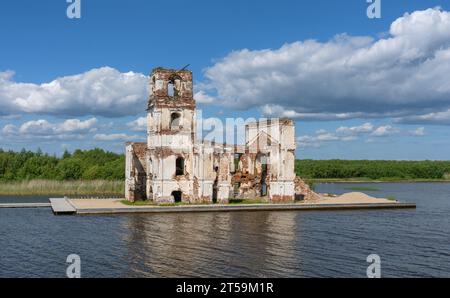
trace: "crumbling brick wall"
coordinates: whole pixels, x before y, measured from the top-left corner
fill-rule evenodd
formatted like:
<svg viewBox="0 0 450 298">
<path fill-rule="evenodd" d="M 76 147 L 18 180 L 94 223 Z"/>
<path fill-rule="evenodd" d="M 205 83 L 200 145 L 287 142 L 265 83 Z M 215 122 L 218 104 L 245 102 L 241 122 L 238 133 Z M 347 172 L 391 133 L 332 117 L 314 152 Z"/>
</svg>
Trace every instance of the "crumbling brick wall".
<svg viewBox="0 0 450 298">
<path fill-rule="evenodd" d="M 147 143 L 127 143 L 126 158 L 126 179 L 125 188 L 126 199 L 133 202 L 137 200 L 145 200 L 146 198 L 147 173 L 146 156 L 147 156 L 146 149 Z"/>
<path fill-rule="evenodd" d="M 233 186 L 239 185 L 237 197 L 248 199 L 255 198 L 264 199 L 270 202 L 293 202 L 297 193 L 304 196 L 306 200 L 314 199 L 315 195 L 302 180 L 295 180 L 294 166 L 295 162 L 295 126 L 293 121 L 288 119 L 269 119 L 246 124 L 246 138 L 245 145 L 230 145 L 204 141 L 196 139 L 196 105 L 193 95 L 193 77 L 191 71 L 184 69 L 179 70 L 155 68 L 150 77 L 150 94 L 147 109 L 147 143 L 127 143 L 126 165 L 126 198 L 131 201 L 143 199 L 152 200 L 156 203 L 165 203 L 180 199 L 181 192 L 181 202 L 192 203 L 210 203 L 214 202 L 225 203 L 234 196 Z M 237 168 L 235 162 L 235 153 L 240 154 Z"/>
<path fill-rule="evenodd" d="M 307 201 L 312 201 L 317 200 L 321 197 L 316 193 L 314 192 L 306 182 L 299 177 L 297 176 L 295 180 L 295 191 L 296 197 L 303 196 L 302 200 Z"/>
</svg>

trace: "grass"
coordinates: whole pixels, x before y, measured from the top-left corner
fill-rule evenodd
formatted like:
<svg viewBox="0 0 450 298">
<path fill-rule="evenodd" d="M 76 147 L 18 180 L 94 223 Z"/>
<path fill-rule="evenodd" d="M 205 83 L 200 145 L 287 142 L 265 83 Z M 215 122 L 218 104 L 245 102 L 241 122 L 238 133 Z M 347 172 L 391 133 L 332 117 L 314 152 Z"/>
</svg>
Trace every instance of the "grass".
<svg viewBox="0 0 450 298">
<path fill-rule="evenodd" d="M 267 203 L 266 201 L 259 199 L 230 199 L 229 202 L 229 204 L 262 204 Z"/>
<path fill-rule="evenodd" d="M 132 206 L 149 206 L 156 205 L 151 201 L 139 201 L 131 202 L 127 200 L 121 200 L 121 203 L 125 205 Z"/>
<path fill-rule="evenodd" d="M 124 181 L 117 181 L 97 180 L 87 181 L 83 180 L 67 181 L 45 180 L 28 180 L 30 181 L 10 182 L 0 182 L 0 195 L 16 195 L 20 196 L 31 195 L 47 195 L 70 196 L 96 195 L 103 196 L 123 196 L 124 192 Z"/>
<path fill-rule="evenodd" d="M 213 204 L 208 204 L 204 203 L 194 204 L 184 203 L 186 202 L 169 203 L 155 204 L 154 202 L 150 201 L 139 201 L 131 202 L 126 200 L 122 200 L 121 203 L 128 206 L 158 206 L 165 207 L 180 206 L 211 205 L 215 205 Z M 230 199 L 229 204 L 235 204 L 233 205 L 242 204 L 262 204 L 267 203 L 266 201 L 259 199 Z"/>
<path fill-rule="evenodd" d="M 389 200 L 392 201 L 397 201 L 397 200 L 394 196 L 390 196 L 386 198 Z"/>
<path fill-rule="evenodd" d="M 356 186 L 354 187 L 345 188 L 346 190 L 361 191 L 380 191 L 380 189 L 378 188 L 373 187 L 369 187 L 359 186 L 361 187 Z"/>
<path fill-rule="evenodd" d="M 178 202 L 174 203 L 163 203 L 158 205 L 164 207 L 176 206 L 193 205 L 205 205 L 203 204 L 191 204 L 183 202 Z"/>
<path fill-rule="evenodd" d="M 169 203 L 156 204 L 152 201 L 139 201 L 131 202 L 127 200 L 122 200 L 121 203 L 128 206 L 158 206 L 165 207 L 174 206 L 193 205 L 203 205 L 201 204 L 191 204 L 183 202 Z"/>
</svg>

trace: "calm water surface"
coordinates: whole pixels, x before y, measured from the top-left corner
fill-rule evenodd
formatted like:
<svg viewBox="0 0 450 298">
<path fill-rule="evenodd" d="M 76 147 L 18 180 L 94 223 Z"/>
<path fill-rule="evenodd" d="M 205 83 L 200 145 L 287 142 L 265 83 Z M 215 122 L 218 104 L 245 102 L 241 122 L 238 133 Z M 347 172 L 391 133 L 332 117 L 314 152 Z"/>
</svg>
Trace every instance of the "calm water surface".
<svg viewBox="0 0 450 298">
<path fill-rule="evenodd" d="M 366 257 L 373 252 L 381 256 L 383 277 L 419 276 L 450 277 L 450 184 L 438 183 L 381 184 L 321 184 L 316 187 L 319 192 L 341 193 L 350 191 L 352 187 L 371 186 L 381 190 L 366 193 L 380 197 L 393 196 L 400 200 L 417 203 L 417 210 L 408 210 L 272 212 L 199 213 L 143 215 L 87 216 L 54 216 L 50 209 L 0 209 L 0 277 L 64 277 L 67 265 L 65 261 L 69 254 L 75 253 L 81 256 L 82 277 L 364 277 L 367 268 Z M 0 203 L 16 201 L 39 202 L 46 201 L 47 197 L 23 198 L 0 197 Z"/>
</svg>

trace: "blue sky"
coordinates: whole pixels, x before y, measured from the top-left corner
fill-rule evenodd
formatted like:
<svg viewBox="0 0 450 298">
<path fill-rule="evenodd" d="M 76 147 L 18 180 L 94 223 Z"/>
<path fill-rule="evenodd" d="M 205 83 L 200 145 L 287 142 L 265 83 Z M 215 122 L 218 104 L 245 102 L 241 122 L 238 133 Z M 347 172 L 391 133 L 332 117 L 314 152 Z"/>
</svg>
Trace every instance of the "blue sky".
<svg viewBox="0 0 450 298">
<path fill-rule="evenodd" d="M 450 72 L 446 69 L 450 39 L 447 13 L 450 9 L 448 1 L 382 0 L 382 19 L 369 19 L 366 15 L 366 0 L 266 1 L 207 1 L 203 0 L 145 1 L 98 1 L 82 0 L 81 19 L 68 19 L 66 15 L 67 2 L 63 0 L 34 1 L 18 0 L 4 0 L 0 5 L 0 148 L 17 150 L 24 148 L 59 154 L 65 149 L 100 147 L 117 152 L 123 152 L 123 143 L 128 140 L 138 140 L 146 134 L 135 120 L 145 115 L 146 77 L 154 66 L 180 68 L 189 63 L 194 75 L 199 104 L 204 117 L 232 117 L 289 116 L 295 119 L 298 142 L 297 157 L 320 159 L 449 159 L 450 91 Z"/>
</svg>

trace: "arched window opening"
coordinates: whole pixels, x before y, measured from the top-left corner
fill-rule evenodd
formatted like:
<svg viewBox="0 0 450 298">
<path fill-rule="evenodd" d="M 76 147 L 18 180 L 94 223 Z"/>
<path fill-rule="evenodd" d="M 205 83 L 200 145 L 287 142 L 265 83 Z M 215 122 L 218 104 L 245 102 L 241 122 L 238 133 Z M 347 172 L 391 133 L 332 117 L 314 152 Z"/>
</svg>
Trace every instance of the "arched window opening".
<svg viewBox="0 0 450 298">
<path fill-rule="evenodd" d="M 180 90 L 181 86 L 181 78 L 177 76 L 172 76 L 168 81 L 168 96 L 175 98 L 177 98 L 179 95 L 178 91 Z"/>
<path fill-rule="evenodd" d="M 169 81 L 168 84 L 168 96 L 173 97 L 175 93 L 175 86 L 173 81 Z"/>
<path fill-rule="evenodd" d="M 181 121 L 181 115 L 178 113 L 172 113 L 171 115 L 171 119 L 170 126 L 171 130 L 176 130 L 180 129 Z"/>
<path fill-rule="evenodd" d="M 185 167 L 184 163 L 184 158 L 180 157 L 179 156 L 176 160 L 176 176 L 180 176 L 184 175 L 184 167 Z"/>
</svg>

